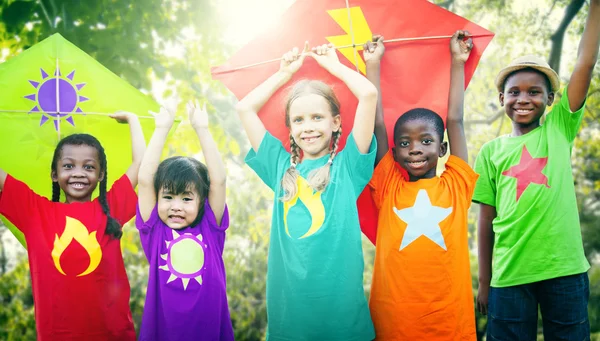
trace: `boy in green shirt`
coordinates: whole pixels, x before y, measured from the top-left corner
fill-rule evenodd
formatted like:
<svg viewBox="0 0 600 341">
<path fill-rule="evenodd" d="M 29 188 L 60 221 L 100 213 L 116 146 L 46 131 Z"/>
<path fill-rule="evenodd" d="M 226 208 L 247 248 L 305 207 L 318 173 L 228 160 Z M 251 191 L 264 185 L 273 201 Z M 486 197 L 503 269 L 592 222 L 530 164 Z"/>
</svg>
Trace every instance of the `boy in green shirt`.
<svg viewBox="0 0 600 341">
<path fill-rule="evenodd" d="M 475 165 L 475 171 L 480 174 L 473 197 L 474 202 L 481 203 L 478 231 L 479 253 L 479 278 L 478 309 L 484 314 L 488 313 L 488 340 L 536 340 L 538 304 L 542 315 L 544 338 L 548 340 L 588 340 L 590 335 L 587 307 L 589 296 L 588 263 L 584 255 L 571 166 L 571 150 L 582 120 L 585 101 L 598 53 L 600 38 L 600 0 L 591 0 L 587 22 L 580 44 L 577 62 L 569 83 L 558 103 L 553 106 L 542 126 L 539 122 L 547 107 L 553 103 L 555 93 L 559 88 L 559 76 L 540 58 L 529 56 L 518 58 L 500 72 L 496 80 L 500 102 L 512 122 L 512 133 L 488 142 L 482 147 Z"/>
</svg>

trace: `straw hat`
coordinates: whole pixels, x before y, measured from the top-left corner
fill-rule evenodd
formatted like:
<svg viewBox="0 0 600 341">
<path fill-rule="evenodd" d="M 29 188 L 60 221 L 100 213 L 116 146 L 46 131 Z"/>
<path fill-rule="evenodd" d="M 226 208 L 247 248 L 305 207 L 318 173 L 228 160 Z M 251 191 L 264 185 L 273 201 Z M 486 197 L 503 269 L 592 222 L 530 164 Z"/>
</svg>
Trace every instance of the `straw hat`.
<svg viewBox="0 0 600 341">
<path fill-rule="evenodd" d="M 503 87 L 506 77 L 510 74 L 516 71 L 528 68 L 532 68 L 541 72 L 547 76 L 550 82 L 552 88 L 551 91 L 554 92 L 558 91 L 560 86 L 560 81 L 557 74 L 549 65 L 545 60 L 537 56 L 531 55 L 527 55 L 515 59 L 506 67 L 501 70 L 496 78 L 495 83 L 499 92 L 503 92 Z"/>
</svg>

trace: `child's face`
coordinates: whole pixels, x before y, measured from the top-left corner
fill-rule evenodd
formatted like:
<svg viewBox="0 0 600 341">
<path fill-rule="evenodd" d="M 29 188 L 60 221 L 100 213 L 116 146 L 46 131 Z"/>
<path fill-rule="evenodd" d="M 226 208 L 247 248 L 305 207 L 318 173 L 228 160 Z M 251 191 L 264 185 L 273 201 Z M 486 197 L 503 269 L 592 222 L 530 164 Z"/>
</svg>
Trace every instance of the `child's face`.
<svg viewBox="0 0 600 341">
<path fill-rule="evenodd" d="M 554 93 L 548 92 L 546 79 L 540 74 L 534 71 L 524 70 L 511 75 L 506 81 L 503 93 L 499 94 L 500 102 L 509 118 L 516 124 L 524 127 L 532 125 L 538 125 L 541 117 L 544 113 L 547 105 L 551 105 L 554 99 Z"/>
<path fill-rule="evenodd" d="M 195 188 L 191 187 L 185 192 L 178 194 L 174 194 L 164 190 L 164 188 L 161 188 L 157 201 L 159 218 L 171 229 L 181 229 L 190 226 L 195 221 L 198 216 L 201 198 L 199 196 Z"/>
<path fill-rule="evenodd" d="M 447 143 L 442 141 L 435 128 L 434 123 L 428 120 L 423 120 L 416 119 L 407 122 L 399 127 L 396 136 L 395 145 L 393 149 L 394 160 L 409 172 L 411 182 L 424 178 L 433 178 L 436 174 L 436 168 L 439 157 L 443 157 L 447 150 Z"/>
<path fill-rule="evenodd" d="M 59 158 L 56 165 L 56 171 L 51 173 L 52 180 L 58 183 L 65 195 L 67 203 L 78 202 L 86 202 L 91 200 L 92 193 L 97 186 L 98 182 L 103 180 L 104 176 L 104 171 L 100 169 L 100 162 L 98 158 L 98 151 L 93 147 L 86 145 L 70 145 L 66 144 L 62 148 Z"/>
<path fill-rule="evenodd" d="M 313 94 L 307 94 L 294 100 L 289 109 L 289 122 L 291 134 L 298 146 L 303 150 L 305 159 L 316 159 L 328 154 L 330 151 L 330 144 L 332 133 L 340 130 L 341 119 L 340 114 L 333 118 L 329 104 L 325 98 L 319 95 Z"/>
</svg>

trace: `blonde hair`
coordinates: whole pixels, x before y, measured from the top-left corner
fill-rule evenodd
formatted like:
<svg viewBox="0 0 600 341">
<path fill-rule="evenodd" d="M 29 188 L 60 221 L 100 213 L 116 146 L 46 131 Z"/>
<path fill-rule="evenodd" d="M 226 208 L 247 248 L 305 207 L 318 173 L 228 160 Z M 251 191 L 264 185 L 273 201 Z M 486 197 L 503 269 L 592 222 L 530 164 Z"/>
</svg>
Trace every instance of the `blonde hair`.
<svg viewBox="0 0 600 341">
<path fill-rule="evenodd" d="M 340 116 L 340 104 L 331 87 L 321 81 L 311 80 L 302 80 L 295 84 L 290 93 L 287 99 L 285 109 L 285 122 L 287 127 L 290 128 L 290 121 L 289 110 L 294 100 L 304 95 L 311 94 L 315 94 L 321 96 L 327 100 L 333 117 Z M 300 152 L 301 148 L 297 145 L 292 135 L 290 133 L 290 147 L 291 153 L 290 166 L 286 171 L 282 179 L 281 184 L 284 194 L 281 200 L 285 202 L 292 200 L 297 195 L 297 180 L 299 173 L 296 168 L 300 161 Z M 338 130 L 332 133 L 329 161 L 323 166 L 311 171 L 307 180 L 311 188 L 316 191 L 324 191 L 330 180 L 330 168 L 337 151 L 342 131 L 341 126 Z"/>
</svg>

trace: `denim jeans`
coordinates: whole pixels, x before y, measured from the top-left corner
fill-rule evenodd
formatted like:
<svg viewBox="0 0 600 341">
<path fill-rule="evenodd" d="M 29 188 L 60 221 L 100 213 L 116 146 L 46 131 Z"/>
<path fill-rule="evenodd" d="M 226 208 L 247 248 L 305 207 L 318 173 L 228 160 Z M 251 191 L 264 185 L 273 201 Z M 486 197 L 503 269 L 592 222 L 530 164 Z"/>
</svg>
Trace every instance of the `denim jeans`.
<svg viewBox="0 0 600 341">
<path fill-rule="evenodd" d="M 490 288 L 488 308 L 487 341 L 536 340 L 538 320 L 538 304 L 542 316 L 544 340 L 548 341 L 561 340 L 574 340 L 581 341 L 590 339 L 590 327 L 588 318 L 589 282 L 587 273 L 567 276 L 517 286 L 497 288 Z"/>
</svg>

